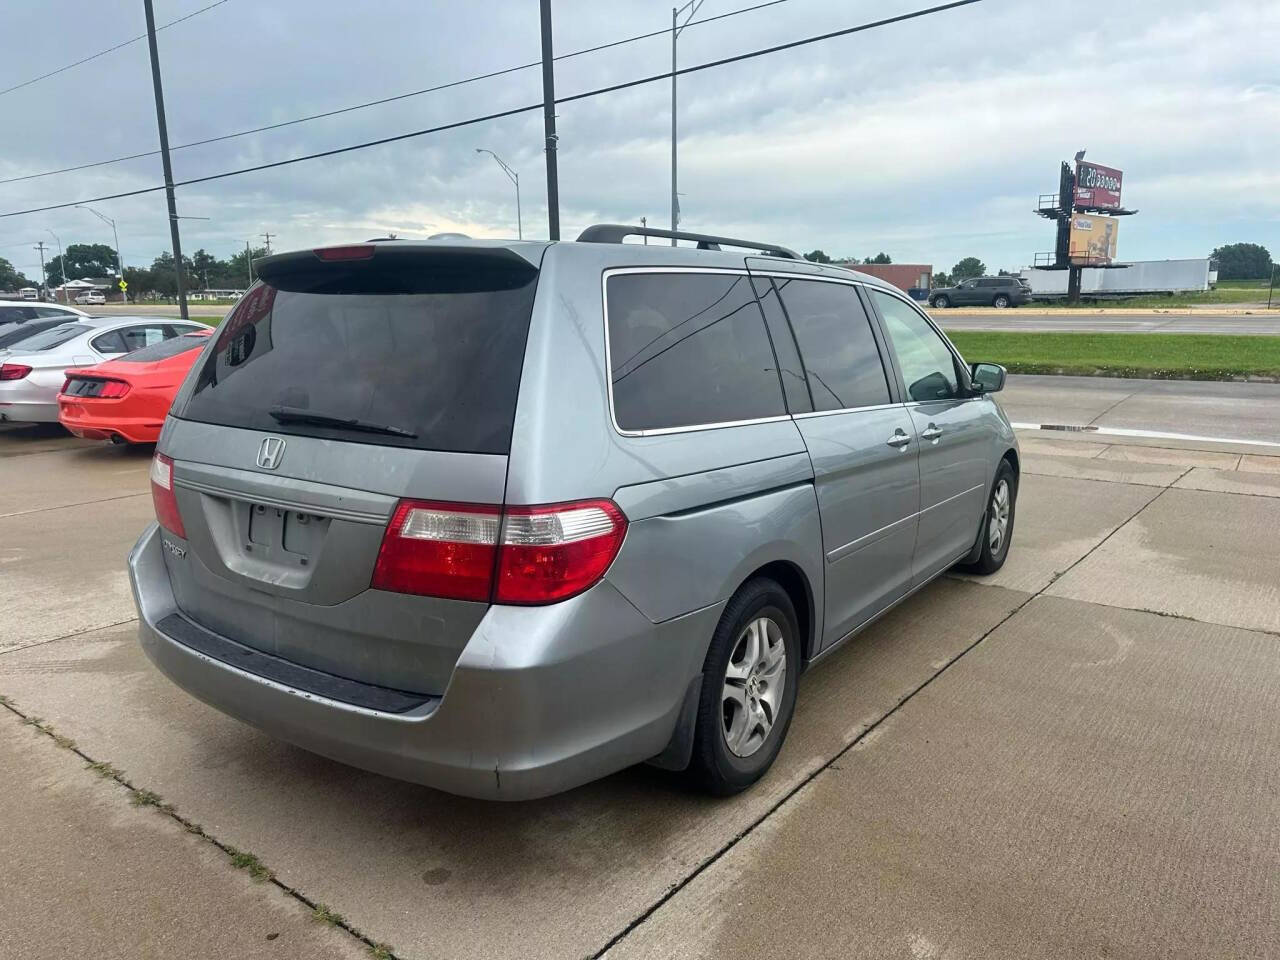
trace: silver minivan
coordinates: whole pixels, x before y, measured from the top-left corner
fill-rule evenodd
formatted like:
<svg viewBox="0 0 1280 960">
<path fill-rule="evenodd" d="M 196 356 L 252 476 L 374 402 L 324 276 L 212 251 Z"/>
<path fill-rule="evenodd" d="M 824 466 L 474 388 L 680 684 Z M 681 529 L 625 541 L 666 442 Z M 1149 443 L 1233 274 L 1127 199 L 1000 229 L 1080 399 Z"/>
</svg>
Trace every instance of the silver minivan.
<svg viewBox="0 0 1280 960">
<path fill-rule="evenodd" d="M 685 233 L 697 247 L 622 242 L 637 235 L 671 239 L 670 232 L 599 224 L 573 242 L 383 241 L 274 255 L 258 262 L 259 280 L 225 318 L 177 395 L 153 458 L 151 485 L 157 516 L 128 559 L 144 652 L 174 682 L 212 706 L 274 735 L 345 763 L 477 798 L 522 799 L 555 793 L 642 761 L 687 773 L 712 793 L 734 793 L 764 775 L 781 747 L 795 708 L 799 674 L 901 600 L 956 564 L 987 574 L 1004 564 L 1013 531 L 1020 459 L 1013 430 L 992 395 L 1005 385 L 1003 367 L 969 364 L 907 296 L 873 277 L 807 262 L 781 247 Z"/>
</svg>

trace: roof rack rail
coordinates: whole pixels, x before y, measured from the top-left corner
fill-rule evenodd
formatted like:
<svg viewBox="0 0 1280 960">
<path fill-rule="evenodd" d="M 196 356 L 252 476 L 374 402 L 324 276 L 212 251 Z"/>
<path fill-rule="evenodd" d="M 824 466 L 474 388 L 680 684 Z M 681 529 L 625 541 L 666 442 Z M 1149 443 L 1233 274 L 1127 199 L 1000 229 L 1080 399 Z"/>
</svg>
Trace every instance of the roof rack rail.
<svg viewBox="0 0 1280 960">
<path fill-rule="evenodd" d="M 638 236 L 696 241 L 698 250 L 720 250 L 722 246 L 727 246 L 754 250 L 767 254 L 795 260 L 802 259 L 797 253 L 783 246 L 739 239 L 655 228 L 631 226 L 619 224 L 596 224 L 586 228 L 577 238 L 579 242 L 604 243 L 623 243 L 626 237 Z"/>
</svg>

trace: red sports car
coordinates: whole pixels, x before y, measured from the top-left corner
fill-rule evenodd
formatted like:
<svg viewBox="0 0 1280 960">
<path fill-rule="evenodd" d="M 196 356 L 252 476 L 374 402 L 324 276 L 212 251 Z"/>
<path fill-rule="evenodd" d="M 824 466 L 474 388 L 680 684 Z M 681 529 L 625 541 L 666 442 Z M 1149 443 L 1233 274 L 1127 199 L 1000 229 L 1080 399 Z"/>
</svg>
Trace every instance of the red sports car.
<svg viewBox="0 0 1280 960">
<path fill-rule="evenodd" d="M 155 443 L 176 393 L 207 339 L 209 332 L 198 332 L 175 337 L 91 367 L 66 370 L 66 379 L 58 397 L 60 422 L 74 435 L 88 439 L 108 439 L 118 443 Z"/>
</svg>

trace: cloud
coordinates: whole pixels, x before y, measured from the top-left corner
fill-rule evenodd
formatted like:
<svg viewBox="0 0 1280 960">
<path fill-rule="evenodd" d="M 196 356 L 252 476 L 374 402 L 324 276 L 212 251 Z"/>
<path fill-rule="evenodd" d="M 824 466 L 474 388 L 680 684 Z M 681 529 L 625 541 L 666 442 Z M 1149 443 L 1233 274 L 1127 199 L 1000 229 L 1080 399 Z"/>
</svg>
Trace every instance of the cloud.
<svg viewBox="0 0 1280 960">
<path fill-rule="evenodd" d="M 1121 255 L 1132 259 L 1203 255 L 1219 243 L 1250 239 L 1280 248 L 1280 198 L 1273 159 L 1280 153 L 1280 5 L 1263 0 L 1227 0 L 1210 11 L 1189 0 L 1133 0 L 1063 36 L 1063 11 L 1053 5 L 987 0 L 971 7 L 680 78 L 680 185 L 686 227 L 862 256 L 880 251 L 945 267 L 971 253 L 993 266 L 1017 267 L 1052 245 L 1051 227 L 1031 213 L 1038 194 L 1056 190 L 1058 164 L 1084 145 L 1092 158 L 1125 169 L 1125 201 L 1142 212 L 1123 226 Z M 284 0 L 274 4 L 226 4 L 160 35 L 171 136 L 176 144 L 534 60 L 539 56 L 536 6 L 517 0 L 431 5 L 395 0 L 370 8 L 324 0 Z M 477 146 L 495 149 L 520 172 L 526 237 L 546 235 L 541 115 L 536 112 L 429 137 L 180 189 L 178 212 L 212 219 L 182 222 L 184 250 L 204 247 L 224 256 L 267 229 L 280 249 L 395 232 L 415 236 L 452 230 L 480 236 L 515 235 L 512 185 Z M 660 82 L 559 107 L 562 220 L 566 237 L 595 219 L 665 222 L 669 216 L 670 84 Z M 0 156 L 0 178 L 152 148 L 157 141 L 144 43 L 5 97 L 20 130 Z M 540 72 L 533 69 L 354 113 L 174 154 L 180 179 L 261 163 L 538 101 Z M 680 63 L 694 64 L 906 11 L 916 3 L 791 1 L 688 29 L 680 37 Z M 564 52 L 665 26 L 663 10 L 628 0 L 555 0 L 557 50 Z M 0 211 L 129 190 L 160 182 L 158 157 L 0 187 Z M 558 63 L 557 90 L 563 95 L 661 71 L 669 66 L 669 40 L 659 37 Z M 144 263 L 169 245 L 163 193 L 99 204 L 118 221 L 126 260 Z M 30 39 L 7 58 L 0 87 L 68 59 L 44 5 L 13 10 L 13 31 Z M 80 210 L 0 220 L 0 247 L 56 229 L 65 241 L 109 242 L 109 228 Z M 92 5 L 78 22 L 82 35 L 109 40 L 141 26 Z M 714 0 L 699 16 L 722 14 L 747 1 Z M 161 21 L 195 9 L 175 2 Z"/>
</svg>

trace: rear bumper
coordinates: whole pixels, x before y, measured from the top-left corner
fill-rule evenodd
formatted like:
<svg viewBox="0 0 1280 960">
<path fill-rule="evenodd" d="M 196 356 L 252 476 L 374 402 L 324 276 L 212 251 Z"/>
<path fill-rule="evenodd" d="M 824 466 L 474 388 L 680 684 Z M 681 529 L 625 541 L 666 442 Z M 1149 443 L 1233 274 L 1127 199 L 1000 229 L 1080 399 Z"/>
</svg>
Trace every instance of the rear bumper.
<svg viewBox="0 0 1280 960">
<path fill-rule="evenodd" d="M 65 411 L 60 411 L 59 419 L 64 427 L 74 435 L 81 438 L 95 440 L 108 440 L 118 436 L 128 442 L 135 444 L 152 444 L 157 442 L 163 423 L 145 419 L 131 418 L 108 419 L 100 417 L 92 418 L 69 416 Z"/>
<path fill-rule="evenodd" d="M 369 709 L 294 688 L 202 653 L 158 627 L 177 610 L 164 561 L 161 530 L 153 524 L 142 536 L 129 556 L 130 579 L 139 613 L 139 641 L 150 660 L 175 683 L 209 705 L 284 740 L 348 764 L 455 793 L 485 799 L 522 800 L 559 792 L 656 756 L 670 741 L 690 679 L 699 671 L 723 603 L 658 624 L 650 623 L 606 581 L 567 602 L 545 607 L 491 607 L 460 656 L 444 695 L 400 713 Z"/>
<path fill-rule="evenodd" d="M 5 420 L 19 422 L 59 422 L 58 407 L 56 403 L 49 403 L 29 401 L 8 401 L 0 398 L 0 420 Z"/>
</svg>

